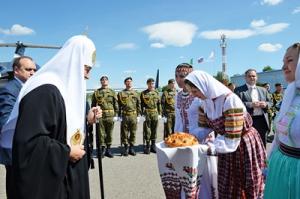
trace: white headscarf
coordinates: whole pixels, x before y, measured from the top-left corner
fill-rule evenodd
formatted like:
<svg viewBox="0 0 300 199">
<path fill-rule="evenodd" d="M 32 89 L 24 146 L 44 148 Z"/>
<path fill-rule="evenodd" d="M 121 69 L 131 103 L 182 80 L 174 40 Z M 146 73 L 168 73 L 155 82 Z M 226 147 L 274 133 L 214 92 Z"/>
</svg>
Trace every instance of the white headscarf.
<svg viewBox="0 0 300 199">
<path fill-rule="evenodd" d="M 276 121 L 277 121 L 281 120 L 288 110 L 294 98 L 296 93 L 296 89 L 300 89 L 300 53 L 299 55 L 298 62 L 296 67 L 295 76 L 295 81 L 289 83 L 285 91 L 284 90 L 284 94 L 282 102 L 278 116 L 276 119 Z"/>
<path fill-rule="evenodd" d="M 209 74 L 203 71 L 197 70 L 192 72 L 184 79 L 186 79 L 192 82 L 204 95 L 207 99 L 204 100 L 205 108 L 207 109 L 206 112 L 209 117 L 209 118 L 214 119 L 218 117 L 222 114 L 222 110 L 223 106 L 217 106 L 213 103 L 216 103 L 212 100 L 221 96 L 224 96 L 223 100 L 227 94 L 232 93 L 232 91 L 224 85 Z"/>
<path fill-rule="evenodd" d="M 70 138 L 74 135 L 78 129 L 84 138 L 85 118 L 86 96 L 86 83 L 84 79 L 84 65 L 93 66 L 95 58 L 96 48 L 92 41 L 84 35 L 78 35 L 70 38 L 63 46 L 53 58 L 49 61 L 25 83 L 21 90 L 15 105 L 7 123 L 3 126 L 1 141 L 1 146 L 7 148 L 11 148 L 13 135 L 9 135 L 11 140 L 5 140 L 6 138 L 5 133 L 13 134 L 18 116 L 19 104 L 24 96 L 34 89 L 42 85 L 48 84 L 55 85 L 59 90 L 64 100 L 66 110 L 67 132 L 67 144 L 70 145 Z"/>
</svg>

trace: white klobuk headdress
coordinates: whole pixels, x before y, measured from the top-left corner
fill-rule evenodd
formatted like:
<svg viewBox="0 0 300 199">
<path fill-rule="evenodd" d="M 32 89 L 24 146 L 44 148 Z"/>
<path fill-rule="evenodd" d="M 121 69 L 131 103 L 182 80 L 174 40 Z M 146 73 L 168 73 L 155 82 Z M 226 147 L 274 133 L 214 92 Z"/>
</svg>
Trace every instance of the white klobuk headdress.
<svg viewBox="0 0 300 199">
<path fill-rule="evenodd" d="M 42 85 L 49 84 L 56 86 L 59 90 L 64 100 L 66 110 L 67 132 L 67 144 L 69 145 L 83 143 L 84 137 L 85 119 L 86 97 L 86 83 L 84 77 L 84 66 L 93 66 L 95 61 L 96 49 L 94 44 L 87 36 L 79 35 L 70 38 L 63 46 L 53 58 L 49 61 L 25 83 L 21 90 L 18 98 L 8 121 L 3 127 L 0 142 L 1 147 L 6 148 L 12 148 L 12 139 L 18 116 L 19 104 L 24 96 L 34 89 Z"/>
</svg>

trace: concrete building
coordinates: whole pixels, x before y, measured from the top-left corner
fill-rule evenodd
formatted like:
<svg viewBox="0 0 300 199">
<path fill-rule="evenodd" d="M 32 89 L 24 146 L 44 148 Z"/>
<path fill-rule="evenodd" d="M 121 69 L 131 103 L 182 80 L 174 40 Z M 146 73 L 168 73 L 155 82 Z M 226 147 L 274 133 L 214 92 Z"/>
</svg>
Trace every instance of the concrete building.
<svg viewBox="0 0 300 199">
<path fill-rule="evenodd" d="M 284 86 L 282 87 L 285 88 L 287 87 L 287 83 L 284 78 L 283 73 L 281 69 L 277 70 L 275 70 L 264 72 L 257 72 L 258 80 L 257 82 L 262 84 L 265 83 L 269 83 L 271 88 L 271 92 L 274 92 L 275 90 L 275 85 L 276 83 L 280 83 Z M 235 75 L 230 78 L 232 83 L 233 83 L 237 86 L 241 86 L 241 85 L 245 84 L 245 75 L 243 74 L 241 75 Z"/>
</svg>

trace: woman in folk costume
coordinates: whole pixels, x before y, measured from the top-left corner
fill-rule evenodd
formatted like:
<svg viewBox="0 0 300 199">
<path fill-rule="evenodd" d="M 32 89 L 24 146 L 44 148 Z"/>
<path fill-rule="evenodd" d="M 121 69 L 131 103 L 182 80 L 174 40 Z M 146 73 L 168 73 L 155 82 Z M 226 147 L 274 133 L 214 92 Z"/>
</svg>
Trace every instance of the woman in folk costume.
<svg viewBox="0 0 300 199">
<path fill-rule="evenodd" d="M 265 198 L 268 199 L 277 199 L 282 198 L 289 199 L 300 198 L 300 154 L 300 61 L 299 57 L 300 47 L 300 43 L 296 43 L 288 48 L 283 59 L 284 64 L 282 68 L 286 80 L 289 84 L 285 91 L 280 111 L 274 120 L 275 138 L 273 141 L 272 146 L 269 152 L 269 163 L 266 181 Z"/>
<path fill-rule="evenodd" d="M 187 63 L 181 63 L 176 67 L 175 74 L 176 81 L 178 85 L 182 90 L 177 93 L 175 97 L 175 121 L 174 132 L 183 132 L 192 134 L 198 138 L 198 140 L 202 140 L 203 143 L 214 138 L 214 136 L 203 135 L 201 132 L 204 130 L 199 126 L 199 109 L 202 103 L 200 99 L 190 94 L 190 93 L 185 86 L 184 79 L 187 75 L 193 71 L 193 66 Z M 205 171 L 203 177 L 202 175 L 202 180 L 199 197 L 201 198 L 205 198 L 209 197 L 213 195 L 211 188 L 210 181 L 211 177 L 208 171 Z M 210 139 L 204 139 L 208 137 Z"/>
<path fill-rule="evenodd" d="M 247 112 L 245 107 L 239 97 L 237 96 L 225 86 L 207 73 L 202 71 L 194 71 L 185 78 L 186 86 L 194 96 L 201 98 L 203 103 L 203 108 L 200 112 L 200 125 L 208 128 L 202 132 L 204 135 L 214 130 L 217 136 L 210 145 L 212 153 L 218 153 L 218 186 L 219 198 L 223 199 L 230 198 L 235 199 L 240 198 L 255 199 L 263 197 L 264 182 L 262 172 L 265 166 L 266 153 L 261 139 L 256 129 L 252 128 L 252 122 L 251 118 Z"/>
<path fill-rule="evenodd" d="M 85 122 L 86 92 L 86 86 L 85 77 L 87 77 L 95 59 L 95 47 L 92 41 L 85 36 L 79 36 L 71 37 L 53 58 L 47 63 L 24 85 L 22 89 L 10 119 L 12 128 L 15 126 L 15 133 L 13 138 L 12 159 L 12 163 L 16 196 L 17 199 L 27 198 L 34 199 L 58 199 L 62 198 L 79 199 L 87 199 L 90 197 L 89 192 L 88 169 L 85 151 L 83 147 Z"/>
</svg>

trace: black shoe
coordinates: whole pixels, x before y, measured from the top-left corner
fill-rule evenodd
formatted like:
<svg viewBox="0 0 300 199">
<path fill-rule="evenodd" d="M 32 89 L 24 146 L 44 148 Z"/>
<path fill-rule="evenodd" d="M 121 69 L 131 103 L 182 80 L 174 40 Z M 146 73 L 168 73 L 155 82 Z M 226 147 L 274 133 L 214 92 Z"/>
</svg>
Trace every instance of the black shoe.
<svg viewBox="0 0 300 199">
<path fill-rule="evenodd" d="M 108 158 L 113 158 L 114 156 L 112 153 L 110 148 L 107 148 L 105 152 L 105 156 L 110 157 Z"/>
<path fill-rule="evenodd" d="M 153 153 L 156 153 L 156 149 L 155 140 L 152 140 L 151 143 L 151 147 L 150 151 Z"/>
<path fill-rule="evenodd" d="M 150 151 L 153 153 L 156 153 L 156 146 L 152 144 L 151 147 Z"/>
<path fill-rule="evenodd" d="M 134 151 L 133 146 L 130 146 L 129 150 L 129 154 L 133 156 L 137 155 L 136 154 L 135 149 Z"/>
<path fill-rule="evenodd" d="M 147 145 L 144 149 L 144 154 L 150 154 L 150 147 L 147 147 Z"/>
<path fill-rule="evenodd" d="M 128 156 L 128 146 L 126 144 L 124 147 L 124 150 L 122 154 L 124 156 Z"/>
</svg>

